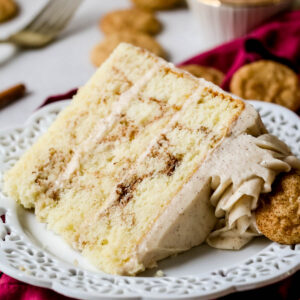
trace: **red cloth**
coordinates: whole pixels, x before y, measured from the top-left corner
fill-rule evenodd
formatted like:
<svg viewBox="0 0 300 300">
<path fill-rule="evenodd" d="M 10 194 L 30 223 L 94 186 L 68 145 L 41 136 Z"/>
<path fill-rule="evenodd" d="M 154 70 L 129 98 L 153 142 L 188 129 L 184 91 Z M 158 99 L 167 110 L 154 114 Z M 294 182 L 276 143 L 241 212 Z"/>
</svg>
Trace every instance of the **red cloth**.
<svg viewBox="0 0 300 300">
<path fill-rule="evenodd" d="M 19 281 L 4 274 L 1 275 L 0 282 L 0 299 L 3 300 L 66 300 L 73 299 L 59 294 L 52 290 L 44 288 L 32 286 L 25 283 Z"/>
<path fill-rule="evenodd" d="M 223 88 L 228 90 L 230 79 L 233 74 L 238 68 L 247 63 L 260 59 L 272 59 L 287 65 L 294 69 L 299 75 L 300 71 L 300 10 L 283 14 L 275 19 L 255 30 L 247 36 L 225 44 L 207 52 L 196 56 L 182 63 L 182 65 L 187 64 L 196 64 L 214 67 L 224 72 L 226 77 L 222 85 Z M 0 300 L 46 300 L 50 299 L 61 300 L 71 299 L 58 294 L 51 290 L 32 286 L 14 279 L 0 272 Z M 284 280 L 266 287 L 249 291 L 235 293 L 224 297 L 221 299 L 239 299 L 244 298 L 271 299 L 292 300 L 300 299 L 300 290 L 298 286 L 300 281 L 300 271 L 292 276 Z M 49 97 L 41 106 L 58 101 L 71 98 L 75 94 L 77 90 L 75 89 L 65 94 Z"/>
<path fill-rule="evenodd" d="M 300 10 L 283 14 L 255 30 L 248 35 L 222 45 L 216 48 L 196 56 L 183 62 L 179 65 L 193 64 L 197 64 L 216 68 L 226 74 L 226 76 L 222 84 L 223 89 L 228 90 L 229 86 L 230 80 L 235 71 L 245 64 L 261 59 L 270 59 L 284 64 L 293 69 L 296 73 L 300 74 Z"/>
<path fill-rule="evenodd" d="M 38 109 L 46 105 L 56 102 L 64 100 L 72 99 L 72 97 L 76 94 L 78 89 L 76 88 L 74 88 L 66 93 L 58 95 L 51 96 L 46 99 L 38 108 Z"/>
</svg>

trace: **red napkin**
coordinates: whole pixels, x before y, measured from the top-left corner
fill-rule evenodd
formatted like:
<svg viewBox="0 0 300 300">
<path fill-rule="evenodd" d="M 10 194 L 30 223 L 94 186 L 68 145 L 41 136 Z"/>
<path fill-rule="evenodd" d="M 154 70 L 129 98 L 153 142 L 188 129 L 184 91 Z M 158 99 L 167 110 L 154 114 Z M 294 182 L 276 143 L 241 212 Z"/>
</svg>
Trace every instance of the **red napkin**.
<svg viewBox="0 0 300 300">
<path fill-rule="evenodd" d="M 6 275 L 2 273 L 0 279 L 0 299 L 3 300 L 66 300 L 73 299 L 59 294 L 52 290 L 44 288 L 37 287 L 21 282 Z"/>
<path fill-rule="evenodd" d="M 215 67 L 226 74 L 222 87 L 227 90 L 232 76 L 235 71 L 244 64 L 260 59 L 271 59 L 285 64 L 293 69 L 299 74 L 300 72 L 300 10 L 283 14 L 262 26 L 246 36 L 225 44 L 209 51 L 196 56 L 180 64 L 197 64 L 205 66 Z M 50 299 L 61 300 L 71 299 L 58 294 L 51 290 L 32 286 L 14 279 L 0 272 L 0 300 L 46 300 Z M 292 276 L 282 281 L 263 288 L 243 292 L 235 293 L 224 297 L 221 299 L 246 299 L 251 298 L 264 299 L 280 299 L 285 300 L 300 299 L 300 291 L 299 287 L 300 277 L 300 271 Z M 41 106 L 62 100 L 69 99 L 76 93 L 77 88 L 65 94 L 49 97 Z"/>
<path fill-rule="evenodd" d="M 286 65 L 293 69 L 296 73 L 300 74 L 300 10 L 283 14 L 255 30 L 246 36 L 229 42 L 209 51 L 205 52 L 183 62 L 179 65 L 193 64 L 197 64 L 216 68 L 226 74 L 226 76 L 221 87 L 228 91 L 230 80 L 235 71 L 245 64 L 261 59 L 271 59 Z"/>
</svg>

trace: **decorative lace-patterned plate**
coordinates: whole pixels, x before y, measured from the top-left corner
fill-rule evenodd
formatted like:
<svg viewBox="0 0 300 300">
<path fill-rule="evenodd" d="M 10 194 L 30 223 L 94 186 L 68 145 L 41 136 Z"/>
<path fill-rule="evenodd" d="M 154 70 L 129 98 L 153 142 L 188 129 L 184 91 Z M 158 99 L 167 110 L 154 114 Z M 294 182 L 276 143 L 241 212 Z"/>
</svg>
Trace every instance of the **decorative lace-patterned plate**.
<svg viewBox="0 0 300 300">
<path fill-rule="evenodd" d="M 273 243 L 263 238 L 257 238 L 240 251 L 224 251 L 210 248 L 206 245 L 202 245 L 178 256 L 164 260 L 159 264 L 159 268 L 166 274 L 162 277 L 154 277 L 156 270 L 150 270 L 137 277 L 124 277 L 108 275 L 94 269 L 82 258 L 80 254 L 70 248 L 61 238 L 46 230 L 45 225 L 37 222 L 32 212 L 26 211 L 13 201 L 4 196 L 0 188 L 0 215 L 5 215 L 5 221 L 0 221 L 0 269 L 7 274 L 22 281 L 35 285 L 50 288 L 62 294 L 81 299 L 188 299 L 192 298 L 205 299 L 224 295 L 237 290 L 249 289 L 265 285 L 279 280 L 293 273 L 300 268 L 300 244 L 293 247 Z M 0 182 L 1 184 L 4 171 L 11 167 L 20 156 L 50 125 L 68 101 L 50 105 L 40 110 L 31 117 L 24 127 L 0 131 Z M 252 103 L 259 111 L 269 131 L 285 141 L 296 155 L 300 158 L 300 118 L 290 111 L 277 105 L 254 101 Z"/>
</svg>

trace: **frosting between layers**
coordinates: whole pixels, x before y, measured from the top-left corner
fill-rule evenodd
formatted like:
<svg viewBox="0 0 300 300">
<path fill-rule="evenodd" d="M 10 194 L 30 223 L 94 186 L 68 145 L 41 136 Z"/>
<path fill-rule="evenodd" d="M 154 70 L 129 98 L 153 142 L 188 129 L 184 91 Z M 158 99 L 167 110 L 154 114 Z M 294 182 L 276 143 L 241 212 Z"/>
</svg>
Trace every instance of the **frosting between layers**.
<svg viewBox="0 0 300 300">
<path fill-rule="evenodd" d="M 156 64 L 134 85 L 121 95 L 118 101 L 114 105 L 112 110 L 113 114 L 102 120 L 98 123 L 84 142 L 76 148 L 72 157 L 69 163 L 67 164 L 66 169 L 59 177 L 55 182 L 56 188 L 63 187 L 64 181 L 68 180 L 77 168 L 79 168 L 80 163 L 80 159 L 83 153 L 89 152 L 91 147 L 95 146 L 97 141 L 101 139 L 114 124 L 120 119 L 122 112 L 126 109 L 129 104 L 131 99 L 138 95 L 140 91 L 152 77 L 161 67 L 161 60 L 158 60 Z"/>
<path fill-rule="evenodd" d="M 171 255 L 184 251 L 205 241 L 212 247 L 224 249 L 239 249 L 254 237 L 260 234 L 256 228 L 254 213 L 260 193 L 266 193 L 271 191 L 271 185 L 278 173 L 287 172 L 292 168 L 300 168 L 300 161 L 292 155 L 288 147 L 275 137 L 267 133 L 258 114 L 251 105 L 245 103 L 245 108 L 231 129 L 230 135 L 224 138 L 216 148 L 210 153 L 196 172 L 175 197 L 156 221 L 150 231 L 146 234 L 141 242 L 137 247 L 135 253 L 121 271 L 125 274 L 133 274 L 143 268 L 155 266 L 157 261 Z"/>
</svg>

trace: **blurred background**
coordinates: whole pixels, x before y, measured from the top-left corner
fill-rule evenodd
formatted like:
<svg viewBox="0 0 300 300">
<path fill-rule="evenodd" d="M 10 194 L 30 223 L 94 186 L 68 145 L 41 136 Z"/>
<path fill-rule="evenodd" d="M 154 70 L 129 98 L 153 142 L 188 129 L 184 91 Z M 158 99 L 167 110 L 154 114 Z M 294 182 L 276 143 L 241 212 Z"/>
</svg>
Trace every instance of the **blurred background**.
<svg viewBox="0 0 300 300">
<path fill-rule="evenodd" d="M 110 1 L 84 0 L 71 21 L 56 41 L 41 49 L 24 50 L 0 64 L 0 89 L 2 90 L 19 82 L 25 82 L 28 89 L 29 96 L 0 110 L 0 128 L 8 127 L 23 123 L 37 106 L 48 96 L 57 93 L 62 93 L 75 87 L 83 85 L 96 69 L 90 62 L 90 52 L 94 45 L 101 41 L 105 36 L 98 28 L 99 19 L 111 11 L 132 6 L 129 0 L 116 0 Z M 163 23 L 164 29 L 156 38 L 169 54 L 169 59 L 174 62 L 178 62 L 206 48 L 197 38 L 197 29 L 190 16 L 190 13 L 185 7 L 170 11 L 157 11 L 157 18 Z M 37 1 L 19 0 L 18 4 L 21 6 L 20 16 L 17 16 L 6 24 L 0 25 L 0 39 L 7 36 L 16 29 L 11 23 L 16 23 L 22 14 L 34 15 L 38 9 L 42 7 L 45 0 Z M 6 46 L 0 44 L 0 58 L 7 55 L 9 51 Z"/>
</svg>

